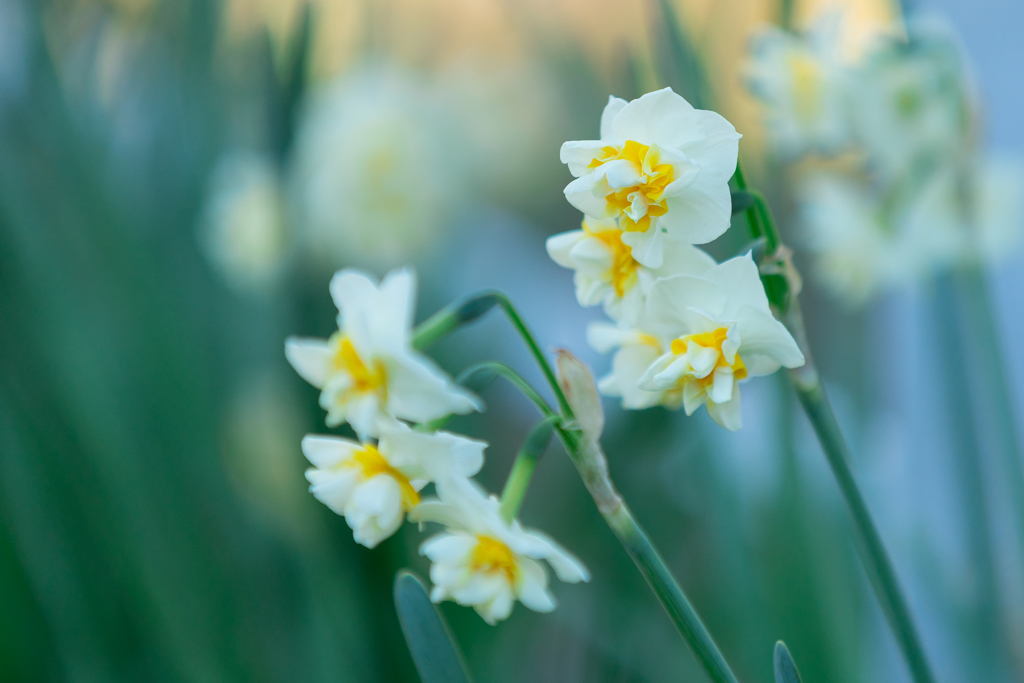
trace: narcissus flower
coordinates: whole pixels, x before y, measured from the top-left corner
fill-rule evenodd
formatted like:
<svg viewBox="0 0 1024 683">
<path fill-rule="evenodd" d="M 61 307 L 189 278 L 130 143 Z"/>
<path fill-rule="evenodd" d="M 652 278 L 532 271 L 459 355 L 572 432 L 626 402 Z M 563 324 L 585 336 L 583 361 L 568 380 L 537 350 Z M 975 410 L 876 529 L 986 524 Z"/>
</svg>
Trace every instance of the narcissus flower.
<svg viewBox="0 0 1024 683">
<path fill-rule="evenodd" d="M 635 259 L 650 267 L 661 267 L 664 238 L 700 245 L 718 237 L 730 226 L 731 198 L 728 182 L 736 167 L 739 135 L 731 124 L 717 113 L 695 109 L 683 98 L 668 88 L 644 95 L 631 103 L 611 96 L 601 118 L 600 140 L 566 142 L 561 149 L 561 158 L 576 179 L 564 189 L 568 201 L 591 218 L 616 218 L 623 232 L 622 239 L 631 248 Z"/>
<path fill-rule="evenodd" d="M 765 123 L 772 146 L 782 157 L 791 158 L 810 152 L 829 154 L 837 152 L 848 143 L 850 134 L 847 99 L 848 91 L 848 75 L 838 56 L 838 42 L 839 15 L 830 13 L 825 16 L 803 37 L 775 27 L 764 29 L 752 41 L 751 58 L 746 70 L 746 79 L 749 91 L 765 105 Z"/>
<path fill-rule="evenodd" d="M 603 303 L 606 311 L 612 318 L 633 324 L 642 312 L 646 293 L 657 278 L 680 273 L 699 274 L 716 265 L 714 260 L 700 249 L 688 244 L 666 239 L 663 249 L 663 261 L 660 268 L 648 268 L 635 259 L 630 248 L 623 240 L 624 233 L 614 219 L 585 218 L 581 229 L 554 235 L 547 240 L 547 250 L 552 259 L 561 266 L 575 270 L 574 279 L 578 302 L 585 307 Z"/>
<path fill-rule="evenodd" d="M 389 416 L 416 422 L 424 422 L 452 414 L 464 414 L 481 408 L 478 398 L 451 382 L 449 377 L 430 360 L 412 349 L 410 332 L 415 294 L 415 279 L 411 270 L 403 269 L 390 272 L 378 286 L 370 277 L 358 271 L 348 269 L 337 272 L 330 285 L 331 294 L 340 312 L 338 318 L 339 331 L 329 339 L 289 338 L 286 342 L 286 356 L 299 375 L 322 391 L 319 404 L 328 411 L 327 425 L 335 426 L 347 421 L 362 439 L 375 436 L 380 419 Z"/>
<path fill-rule="evenodd" d="M 394 422 L 381 429 L 382 435 L 378 444 L 358 442 L 333 436 L 307 435 L 302 442 L 303 453 L 313 465 L 306 473 L 313 495 L 335 512 L 344 516 L 359 543 L 371 549 L 392 535 L 402 523 L 406 514 L 420 503 L 419 491 L 430 481 L 446 477 L 468 477 L 478 472 L 482 466 L 486 443 L 444 432 L 429 434 L 415 432 L 400 423 Z"/>
<path fill-rule="evenodd" d="M 496 497 L 487 495 L 469 479 L 454 478 L 437 484 L 440 500 L 422 502 L 409 517 L 410 521 L 439 522 L 447 529 L 423 543 L 419 551 L 431 560 L 430 578 L 434 585 L 430 598 L 437 603 L 449 598 L 463 605 L 473 607 L 488 624 L 493 624 L 508 617 L 517 599 L 530 609 L 540 612 L 551 612 L 557 603 L 548 588 L 548 573 L 541 561 L 546 561 L 561 581 L 572 583 L 589 580 L 589 572 L 580 561 L 540 532 L 523 529 L 517 521 L 506 522 L 499 512 L 500 503 Z"/>
<path fill-rule="evenodd" d="M 750 377 L 771 374 L 781 367 L 794 368 L 804 364 L 804 358 L 795 341 L 785 327 L 773 317 L 754 260 L 747 254 L 722 263 L 700 276 L 682 275 L 658 280 L 648 296 L 647 317 L 659 337 L 670 341 L 665 352 L 655 360 L 640 379 L 639 387 L 648 391 L 681 392 L 682 404 L 688 416 L 705 403 L 710 416 L 723 427 L 735 432 L 741 426 L 739 382 Z"/>
</svg>

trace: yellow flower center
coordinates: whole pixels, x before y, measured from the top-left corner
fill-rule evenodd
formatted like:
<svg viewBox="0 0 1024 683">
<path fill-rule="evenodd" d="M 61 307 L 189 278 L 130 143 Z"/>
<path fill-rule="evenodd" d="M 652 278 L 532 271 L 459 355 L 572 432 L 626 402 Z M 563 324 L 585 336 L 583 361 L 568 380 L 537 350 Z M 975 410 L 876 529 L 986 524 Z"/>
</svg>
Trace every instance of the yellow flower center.
<svg viewBox="0 0 1024 683">
<path fill-rule="evenodd" d="M 623 243 L 621 236 L 623 232 L 617 228 L 612 228 L 601 230 L 593 230 L 585 219 L 582 226 L 585 233 L 601 241 L 611 253 L 613 262 L 608 274 L 617 295 L 621 297 L 637 283 L 637 269 L 640 264 L 633 258 L 631 247 Z"/>
<path fill-rule="evenodd" d="M 747 372 L 744 364 L 738 353 L 734 357 L 732 365 L 728 363 L 722 350 L 722 346 L 727 337 L 727 329 L 723 327 L 707 332 L 684 336 L 672 341 L 671 346 L 672 354 L 681 355 L 685 354 L 691 341 L 704 348 L 716 349 L 719 353 L 715 368 L 704 377 L 700 378 L 685 375 L 682 382 L 697 381 L 704 389 L 713 383 L 715 370 L 720 367 L 730 367 L 733 371 L 734 377 L 739 380 L 747 378 Z"/>
<path fill-rule="evenodd" d="M 369 366 L 364 362 L 348 337 L 339 333 L 335 333 L 328 342 L 335 347 L 332 365 L 335 370 L 344 372 L 350 376 L 353 382 L 349 391 L 360 393 L 377 393 L 383 402 L 387 395 L 387 380 L 385 368 L 381 361 L 375 359 Z"/>
<path fill-rule="evenodd" d="M 417 505 L 420 501 L 419 494 L 405 475 L 390 465 L 375 446 L 370 444 L 364 444 L 363 449 L 356 451 L 350 460 L 345 463 L 360 470 L 366 480 L 380 474 L 385 474 L 393 478 L 401 487 L 403 508 L 408 511 Z"/>
<path fill-rule="evenodd" d="M 470 560 L 471 571 L 487 573 L 500 572 L 506 576 L 511 583 L 515 582 L 517 571 L 517 566 L 514 554 L 506 544 L 499 540 L 489 536 L 477 535 L 477 544 L 472 552 Z"/>
<path fill-rule="evenodd" d="M 667 211 L 666 203 L 663 197 L 664 189 L 674 181 L 674 170 L 670 164 L 661 164 L 658 149 L 628 139 L 620 149 L 613 146 L 604 147 L 599 155 L 592 160 L 587 168 L 596 168 L 610 161 L 625 160 L 633 164 L 640 176 L 638 183 L 634 186 L 613 191 L 606 196 L 609 208 L 619 218 L 622 229 L 627 231 L 645 232 L 649 229 L 652 217 L 663 216 Z M 636 220 L 626 212 L 632 207 L 635 193 L 640 193 L 646 202 L 646 212 Z"/>
<path fill-rule="evenodd" d="M 807 55 L 800 52 L 793 51 L 788 54 L 786 60 L 792 79 L 792 94 L 794 102 L 795 113 L 798 119 L 805 123 L 812 122 L 821 115 L 821 90 L 823 82 L 822 70 L 815 60 Z"/>
</svg>

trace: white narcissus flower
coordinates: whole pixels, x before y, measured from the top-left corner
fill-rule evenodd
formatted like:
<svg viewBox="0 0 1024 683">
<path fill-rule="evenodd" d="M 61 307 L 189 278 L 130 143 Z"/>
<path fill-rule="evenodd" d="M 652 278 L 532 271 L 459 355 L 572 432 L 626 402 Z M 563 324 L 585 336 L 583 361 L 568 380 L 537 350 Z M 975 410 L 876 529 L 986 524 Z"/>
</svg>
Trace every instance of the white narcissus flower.
<svg viewBox="0 0 1024 683">
<path fill-rule="evenodd" d="M 546 245 L 549 255 L 558 265 L 575 270 L 574 279 L 578 302 L 585 307 L 602 303 L 610 317 L 633 325 L 642 312 L 646 293 L 657 278 L 682 273 L 699 274 L 714 266 L 714 260 L 700 249 L 689 244 L 667 240 L 663 246 L 663 262 L 660 268 L 648 268 L 635 259 L 630 248 L 623 240 L 624 234 L 614 219 L 585 218 L 581 229 L 558 234 L 548 238 Z"/>
<path fill-rule="evenodd" d="M 548 573 L 541 561 L 547 561 L 561 581 L 572 583 L 589 580 L 589 573 L 579 560 L 542 533 L 522 528 L 518 521 L 506 522 L 499 512 L 500 503 L 496 497 L 487 495 L 471 480 L 454 477 L 438 483 L 439 500 L 422 502 L 409 516 L 410 521 L 437 522 L 447 526 L 446 530 L 425 541 L 419 551 L 431 560 L 430 578 L 433 584 L 431 599 L 435 602 L 451 599 L 462 605 L 473 607 L 489 625 L 508 618 L 517 599 L 531 610 L 550 613 L 557 605 L 548 588 Z"/>
<path fill-rule="evenodd" d="M 781 367 L 794 368 L 803 365 L 804 357 L 787 329 L 773 317 L 752 255 L 748 254 L 727 261 L 699 276 L 681 275 L 663 279 L 655 284 L 648 297 L 647 316 L 660 337 L 671 340 L 666 351 L 652 363 L 638 383 L 640 388 L 650 391 L 681 391 L 683 406 L 688 416 L 705 403 L 709 414 L 719 424 L 733 432 L 741 427 L 739 382 L 750 377 L 772 374 Z"/>
<path fill-rule="evenodd" d="M 816 255 L 815 272 L 825 286 L 850 306 L 860 306 L 879 292 L 912 284 L 938 267 L 951 263 L 965 252 L 966 238 L 956 201 L 954 175 L 950 171 L 935 173 L 916 195 L 887 209 L 879 197 L 858 182 L 841 176 L 821 175 L 805 184 L 800 193 L 800 212 L 807 234 L 808 249 Z"/>
<path fill-rule="evenodd" d="M 951 28 L 938 21 L 915 21 L 908 26 L 909 42 L 896 38 L 885 39 L 879 43 L 856 74 L 855 93 L 850 100 L 856 123 L 856 132 L 867 153 L 872 169 L 886 180 L 906 182 L 909 177 L 927 172 L 948 160 L 966 145 L 974 103 L 973 88 L 963 63 L 959 47 Z"/>
<path fill-rule="evenodd" d="M 442 240 L 470 195 L 469 152 L 443 91 L 437 84 L 392 66 L 377 65 L 358 68 L 310 94 L 299 123 L 291 166 L 291 194 L 296 223 L 312 256 L 330 267 L 353 262 L 385 268 L 427 256 Z"/>
<path fill-rule="evenodd" d="M 389 416 L 416 422 L 430 421 L 450 414 L 464 414 L 481 408 L 479 399 L 452 382 L 430 359 L 412 350 L 410 330 L 414 311 L 415 277 L 410 269 L 393 270 L 377 285 L 371 277 L 349 268 L 336 273 L 330 284 L 330 292 L 340 312 L 338 318 L 339 331 L 328 340 L 291 337 L 286 342 L 286 357 L 301 377 L 321 390 L 320 405 L 328 411 L 327 424 L 332 427 L 347 421 L 362 439 L 375 436 L 379 420 Z"/>
<path fill-rule="evenodd" d="M 382 426 L 379 444 L 361 443 L 340 437 L 307 435 L 302 442 L 303 453 L 313 465 L 306 473 L 313 495 L 335 512 L 345 517 L 358 543 L 371 549 L 392 535 L 401 525 L 407 513 L 420 503 L 419 491 L 430 481 L 450 476 L 467 477 L 477 473 L 482 466 L 486 443 L 445 432 L 429 434 L 416 432 L 396 421 Z"/>
<path fill-rule="evenodd" d="M 588 216 L 596 218 L 616 218 L 623 231 L 622 240 L 632 248 L 634 258 L 647 266 L 658 267 L 662 264 L 662 248 L 665 237 L 692 244 L 702 244 L 714 240 L 730 226 L 731 198 L 728 182 L 736 169 L 739 135 L 733 126 L 717 113 L 695 109 L 683 98 L 667 87 L 629 102 L 611 96 L 602 114 L 599 140 L 565 142 L 559 156 L 576 179 L 564 189 L 568 201 Z"/>
<path fill-rule="evenodd" d="M 839 14 L 830 12 L 820 19 L 805 36 L 799 36 L 775 27 L 766 28 L 753 38 L 746 74 L 747 88 L 766 106 L 765 123 L 772 146 L 783 157 L 792 158 L 811 152 L 826 154 L 836 153 L 848 144 L 850 133 L 847 112 L 847 73 L 838 56 Z"/>
</svg>

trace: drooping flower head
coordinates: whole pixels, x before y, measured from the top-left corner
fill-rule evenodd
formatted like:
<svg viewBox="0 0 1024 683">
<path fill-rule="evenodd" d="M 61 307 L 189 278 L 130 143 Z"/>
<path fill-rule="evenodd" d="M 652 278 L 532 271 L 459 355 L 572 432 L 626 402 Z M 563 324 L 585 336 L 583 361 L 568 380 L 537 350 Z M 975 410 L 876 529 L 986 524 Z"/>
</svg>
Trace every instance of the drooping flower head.
<svg viewBox="0 0 1024 683">
<path fill-rule="evenodd" d="M 344 516 L 359 543 L 371 549 L 392 535 L 401 525 L 407 513 L 420 503 L 420 490 L 430 481 L 450 477 L 468 477 L 477 473 L 482 466 L 486 443 L 442 431 L 430 434 L 416 432 L 396 421 L 382 425 L 380 443 L 361 443 L 340 437 L 308 435 L 302 441 L 303 452 L 313 466 L 305 472 L 313 495 L 335 512 Z"/>
<path fill-rule="evenodd" d="M 664 353 L 655 360 L 640 379 L 639 387 L 648 391 L 679 392 L 687 416 L 706 403 L 710 417 L 733 432 L 741 427 L 739 382 L 750 377 L 771 374 L 781 367 L 794 368 L 804 364 L 804 358 L 795 341 L 785 327 L 773 317 L 754 260 L 749 254 L 728 260 L 699 276 L 681 275 L 659 280 L 651 290 L 647 304 L 647 317 L 660 338 L 670 340 Z"/>
<path fill-rule="evenodd" d="M 615 218 L 623 232 L 622 241 L 632 249 L 634 258 L 645 265 L 658 268 L 662 262 L 663 240 L 670 239 L 699 245 L 717 238 L 730 226 L 731 198 L 728 183 L 736 167 L 739 135 L 728 121 L 714 112 L 695 109 L 683 98 L 667 87 L 629 102 L 612 96 L 602 114 L 599 140 L 565 142 L 559 155 L 576 179 L 565 188 L 566 198 L 590 218 Z"/>
<path fill-rule="evenodd" d="M 674 274 L 703 272 L 715 264 L 713 259 L 697 247 L 682 242 L 666 241 L 663 247 L 663 260 L 660 268 L 648 268 L 635 259 L 630 248 L 623 240 L 624 233 L 615 220 L 586 218 L 582 224 L 582 229 L 554 235 L 547 240 L 547 250 L 552 259 L 561 266 L 575 270 L 574 279 L 578 302 L 585 307 L 603 303 L 608 316 L 632 325 L 642 314 L 646 293 L 656 279 Z"/>
<path fill-rule="evenodd" d="M 746 69 L 746 81 L 750 92 L 765 105 L 765 124 L 772 147 L 781 157 L 792 158 L 811 152 L 830 154 L 838 152 L 849 142 L 850 132 L 848 113 L 848 75 L 838 56 L 838 42 L 839 14 L 827 13 L 805 35 L 799 36 L 775 27 L 764 28 L 752 41 L 750 61 Z"/>
<path fill-rule="evenodd" d="M 286 341 L 286 356 L 298 374 L 321 391 L 320 404 L 328 413 L 327 424 L 332 427 L 347 421 L 362 439 L 376 436 L 378 421 L 389 416 L 416 422 L 430 421 L 450 414 L 463 414 L 480 409 L 479 399 L 457 386 L 430 360 L 412 349 L 410 331 L 414 311 L 415 277 L 410 269 L 393 270 L 377 285 L 371 277 L 356 270 L 348 269 L 338 272 L 331 281 L 330 292 L 339 310 L 338 331 L 328 339 L 290 338 Z"/>
<path fill-rule="evenodd" d="M 561 581 L 572 583 L 589 580 L 589 573 L 580 561 L 542 533 L 522 528 L 518 521 L 506 522 L 499 512 L 500 503 L 496 497 L 487 495 L 470 480 L 460 477 L 438 483 L 439 500 L 422 502 L 409 517 L 410 521 L 442 523 L 447 529 L 423 543 L 419 551 L 431 560 L 430 578 L 433 584 L 431 599 L 435 602 L 451 599 L 462 605 L 473 607 L 486 622 L 493 625 L 509 616 L 517 599 L 530 609 L 540 612 L 551 612 L 557 603 L 548 588 L 548 573 L 541 560 L 546 561 Z"/>
</svg>

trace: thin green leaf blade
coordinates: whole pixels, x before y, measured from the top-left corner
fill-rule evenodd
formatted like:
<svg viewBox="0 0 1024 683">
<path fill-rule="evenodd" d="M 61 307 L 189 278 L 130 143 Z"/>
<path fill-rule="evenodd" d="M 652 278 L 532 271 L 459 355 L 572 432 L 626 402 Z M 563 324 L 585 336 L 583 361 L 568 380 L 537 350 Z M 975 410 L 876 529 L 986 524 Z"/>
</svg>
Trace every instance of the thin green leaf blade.
<svg viewBox="0 0 1024 683">
<path fill-rule="evenodd" d="M 441 614 L 430 600 L 425 587 L 421 580 L 412 572 L 402 569 L 396 576 L 394 587 L 394 598 L 399 621 L 414 663 L 423 683 L 470 683 L 471 678 L 457 644 Z"/>
<path fill-rule="evenodd" d="M 780 640 L 776 643 L 774 651 L 774 674 L 776 683 L 802 683 L 798 670 L 792 657 L 787 647 L 784 642 Z"/>
</svg>

